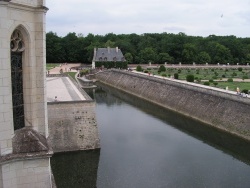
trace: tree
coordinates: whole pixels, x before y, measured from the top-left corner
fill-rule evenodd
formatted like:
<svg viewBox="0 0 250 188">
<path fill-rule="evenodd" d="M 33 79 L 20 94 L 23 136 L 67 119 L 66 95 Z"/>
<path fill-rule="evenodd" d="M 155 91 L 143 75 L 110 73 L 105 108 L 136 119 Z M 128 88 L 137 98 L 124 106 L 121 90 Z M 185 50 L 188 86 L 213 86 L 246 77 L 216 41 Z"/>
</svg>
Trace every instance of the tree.
<svg viewBox="0 0 250 188">
<path fill-rule="evenodd" d="M 65 61 L 64 48 L 62 46 L 61 38 L 57 36 L 57 34 L 52 32 L 48 32 L 46 35 L 46 61 L 49 63 L 58 63 L 63 62 Z"/>
<path fill-rule="evenodd" d="M 189 64 L 194 62 L 196 58 L 196 48 L 194 44 L 193 44 L 188 43 L 184 45 L 184 48 L 182 52 L 182 62 L 189 63 Z"/>
<path fill-rule="evenodd" d="M 161 63 L 170 62 L 168 63 L 173 63 L 173 59 L 174 61 L 173 57 L 172 57 L 167 53 L 160 53 L 158 57 L 158 62 Z"/>
<path fill-rule="evenodd" d="M 124 56 L 128 64 L 129 63 L 133 63 L 133 57 L 131 53 L 126 53 Z"/>
<path fill-rule="evenodd" d="M 217 63 L 231 63 L 232 59 L 232 57 L 229 49 L 222 45 L 218 43 L 217 43 L 215 47 L 216 49 L 215 48 L 216 52 L 214 58 L 214 62 Z"/>
<path fill-rule="evenodd" d="M 145 49 L 140 51 L 139 56 L 141 60 L 141 63 L 144 63 L 155 62 L 156 58 L 156 54 L 153 48 L 145 48 Z"/>
<path fill-rule="evenodd" d="M 199 64 L 203 64 L 212 62 L 211 61 L 211 58 L 209 54 L 208 53 L 203 51 L 204 52 L 200 52 L 197 57 L 197 61 L 195 61 Z"/>
</svg>

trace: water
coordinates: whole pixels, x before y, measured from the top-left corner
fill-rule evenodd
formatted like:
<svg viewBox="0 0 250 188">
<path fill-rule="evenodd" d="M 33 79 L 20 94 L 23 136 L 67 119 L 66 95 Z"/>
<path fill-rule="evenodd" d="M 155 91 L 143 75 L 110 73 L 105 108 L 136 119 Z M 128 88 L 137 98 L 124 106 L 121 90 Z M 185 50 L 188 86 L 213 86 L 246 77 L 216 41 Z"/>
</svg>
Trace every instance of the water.
<svg viewBox="0 0 250 188">
<path fill-rule="evenodd" d="M 98 169 L 96 173 L 92 172 L 93 179 L 86 187 L 111 188 L 138 188 L 193 187 L 250 187 L 250 144 L 229 135 L 224 134 L 201 123 L 172 112 L 165 110 L 154 105 L 109 88 L 105 88 L 106 92 L 102 89 L 96 89 L 94 95 L 97 102 L 96 108 L 96 112 L 101 142 L 100 156 L 94 158 L 97 160 L 90 160 L 94 169 Z M 71 158 L 65 159 L 66 154 L 56 155 L 52 158 L 52 167 L 53 173 L 56 168 L 54 166 L 64 159 L 62 163 L 74 163 L 75 159 Z M 80 173 L 75 178 L 74 182 L 87 176 L 86 174 L 81 174 L 81 169 L 78 164 L 75 170 Z M 67 175 L 63 175 L 64 182 Z M 80 156 L 75 156 L 76 161 Z M 55 179 L 60 180 L 55 174 Z M 63 171 L 63 165 L 61 165 L 61 171 Z M 67 165 L 68 168 L 74 165 Z"/>
</svg>

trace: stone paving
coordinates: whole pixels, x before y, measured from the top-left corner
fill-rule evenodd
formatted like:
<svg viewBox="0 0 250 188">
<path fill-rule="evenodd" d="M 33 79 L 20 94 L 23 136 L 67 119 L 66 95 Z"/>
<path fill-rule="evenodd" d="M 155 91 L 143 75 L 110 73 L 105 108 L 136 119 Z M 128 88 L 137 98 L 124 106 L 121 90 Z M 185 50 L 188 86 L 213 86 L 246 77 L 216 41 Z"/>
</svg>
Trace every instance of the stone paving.
<svg viewBox="0 0 250 188">
<path fill-rule="evenodd" d="M 48 77 L 46 78 L 47 84 L 47 102 L 74 101 L 82 100 L 86 100 L 85 98 L 76 87 L 68 77 Z M 77 71 L 70 68 L 80 66 L 80 64 L 61 64 L 61 65 L 49 70 L 49 74 L 60 74 L 60 69 L 64 70 L 62 71 L 65 72 L 77 72 Z"/>
<path fill-rule="evenodd" d="M 71 101 L 86 100 L 84 97 L 72 82 L 68 77 L 48 77 L 46 78 L 47 82 L 47 102 Z"/>
</svg>

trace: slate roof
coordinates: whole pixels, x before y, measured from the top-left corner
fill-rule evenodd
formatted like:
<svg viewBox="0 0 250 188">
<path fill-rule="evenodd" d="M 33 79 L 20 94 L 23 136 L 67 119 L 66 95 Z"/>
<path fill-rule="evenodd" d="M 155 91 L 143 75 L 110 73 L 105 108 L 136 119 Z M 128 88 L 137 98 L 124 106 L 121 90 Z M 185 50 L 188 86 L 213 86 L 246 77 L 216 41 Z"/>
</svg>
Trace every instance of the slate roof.
<svg viewBox="0 0 250 188">
<path fill-rule="evenodd" d="M 98 62 L 102 61 L 100 62 L 106 61 L 110 62 L 115 61 L 117 62 L 126 61 L 120 49 L 117 48 L 119 47 L 113 48 L 107 47 L 109 48 L 100 48 L 94 49 L 94 55 L 93 60 L 94 62 Z"/>
</svg>

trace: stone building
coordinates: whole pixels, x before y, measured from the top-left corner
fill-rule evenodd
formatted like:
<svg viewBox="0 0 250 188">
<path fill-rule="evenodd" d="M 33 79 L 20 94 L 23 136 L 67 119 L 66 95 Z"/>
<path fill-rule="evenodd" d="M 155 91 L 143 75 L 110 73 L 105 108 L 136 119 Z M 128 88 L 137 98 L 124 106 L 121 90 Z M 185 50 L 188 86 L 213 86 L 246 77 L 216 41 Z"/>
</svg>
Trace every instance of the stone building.
<svg viewBox="0 0 250 188">
<path fill-rule="evenodd" d="M 122 62 L 126 61 L 124 56 L 120 49 L 118 47 L 114 48 L 107 47 L 109 48 L 94 48 L 94 54 L 92 62 L 92 68 L 94 69 L 96 65 L 96 62 Z"/>
<path fill-rule="evenodd" d="M 46 33 L 45 28 L 45 16 L 47 9 L 45 6 L 45 0 L 0 0 L 0 94 L 0 188 L 15 187 L 21 188 L 24 187 L 51 187 L 51 182 L 50 159 L 52 152 L 47 144 L 48 130 L 47 105 L 46 97 L 45 76 L 45 37 Z"/>
</svg>

